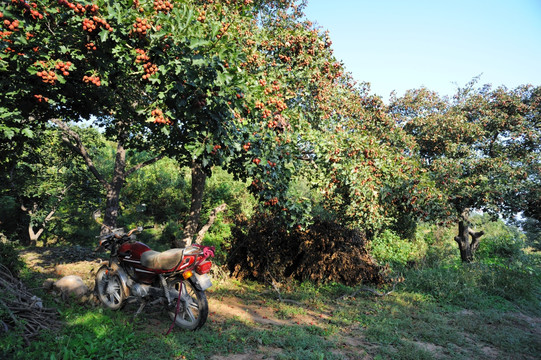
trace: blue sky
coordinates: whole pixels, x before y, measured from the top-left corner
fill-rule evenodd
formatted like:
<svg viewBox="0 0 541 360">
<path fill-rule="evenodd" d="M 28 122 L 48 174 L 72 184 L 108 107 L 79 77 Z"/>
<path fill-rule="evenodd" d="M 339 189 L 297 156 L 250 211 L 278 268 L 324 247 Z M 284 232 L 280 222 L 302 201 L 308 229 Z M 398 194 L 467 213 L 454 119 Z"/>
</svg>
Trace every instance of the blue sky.
<svg viewBox="0 0 541 360">
<path fill-rule="evenodd" d="M 442 95 L 452 95 L 458 86 L 463 86 L 473 78 L 481 74 L 480 84 L 504 85 L 511 88 L 528 83 L 541 86 L 541 0 L 309 0 L 305 12 L 307 18 L 329 32 L 335 56 L 344 62 L 347 71 L 352 73 L 355 80 L 370 82 L 372 92 L 387 100 L 391 91 L 395 89 L 400 97 L 405 90 L 424 86 Z"/>
</svg>

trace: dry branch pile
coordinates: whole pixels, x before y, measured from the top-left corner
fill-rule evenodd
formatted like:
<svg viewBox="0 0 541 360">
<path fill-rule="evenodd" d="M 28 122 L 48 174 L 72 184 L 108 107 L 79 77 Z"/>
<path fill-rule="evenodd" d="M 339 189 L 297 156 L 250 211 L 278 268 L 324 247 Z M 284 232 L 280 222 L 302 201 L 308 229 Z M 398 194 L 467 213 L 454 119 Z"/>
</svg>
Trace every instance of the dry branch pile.
<svg viewBox="0 0 541 360">
<path fill-rule="evenodd" d="M 364 235 L 358 231 L 345 228 L 335 223 L 319 221 L 315 223 L 306 231 L 294 230 L 289 232 L 277 227 L 273 218 L 265 217 L 258 217 L 249 223 L 246 221 L 237 225 L 233 233 L 232 247 L 227 261 L 230 272 L 237 278 L 249 278 L 265 282 L 282 281 L 288 278 L 292 278 L 303 281 L 308 280 L 318 283 L 337 282 L 352 286 L 362 283 L 368 283 L 376 285 L 384 283 L 383 268 L 377 265 L 366 249 L 366 240 Z"/>
<path fill-rule="evenodd" d="M 46 329 L 53 330 L 58 329 L 61 324 L 58 318 L 58 314 L 56 309 L 43 307 L 41 299 L 31 293 L 21 281 L 12 275 L 10 271 L 4 266 L 0 264 L 0 332 L 13 331 L 21 334 L 27 344 L 29 339 L 39 334 L 39 332 Z"/>
</svg>

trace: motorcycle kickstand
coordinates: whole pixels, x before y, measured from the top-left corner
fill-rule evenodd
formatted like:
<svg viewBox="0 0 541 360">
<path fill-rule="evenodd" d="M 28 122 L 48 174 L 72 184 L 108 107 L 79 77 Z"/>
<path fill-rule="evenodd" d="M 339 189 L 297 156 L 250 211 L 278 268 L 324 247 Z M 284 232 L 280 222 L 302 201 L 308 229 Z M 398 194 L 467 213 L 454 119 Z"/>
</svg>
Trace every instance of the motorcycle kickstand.
<svg viewBox="0 0 541 360">
<path fill-rule="evenodd" d="M 138 309 L 134 315 L 133 317 L 134 319 L 140 314 L 147 304 L 147 302 L 146 301 L 142 301 Z"/>
</svg>

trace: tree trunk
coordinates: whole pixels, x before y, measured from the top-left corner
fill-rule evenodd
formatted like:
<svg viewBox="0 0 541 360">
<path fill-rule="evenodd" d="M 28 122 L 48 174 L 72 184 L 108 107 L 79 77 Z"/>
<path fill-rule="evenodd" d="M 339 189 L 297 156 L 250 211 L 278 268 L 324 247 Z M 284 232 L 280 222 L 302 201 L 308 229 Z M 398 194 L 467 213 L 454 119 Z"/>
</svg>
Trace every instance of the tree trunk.
<svg viewBox="0 0 541 360">
<path fill-rule="evenodd" d="M 475 253 L 478 248 L 480 243 L 479 239 L 484 233 L 483 231 L 479 232 L 475 232 L 470 228 L 469 217 L 469 210 L 464 210 L 461 215 L 461 218 L 458 225 L 459 225 L 458 234 L 455 238 L 455 240 L 458 244 L 461 258 L 462 262 L 469 263 L 473 261 Z M 471 237 L 471 243 L 470 240 L 470 235 Z"/>
<path fill-rule="evenodd" d="M 40 227 L 36 233 L 30 221 L 28 228 L 29 243 L 25 245 L 36 246 L 38 240 L 44 231 L 45 229 L 44 227 Z M 45 241 L 44 242 L 44 246 L 46 246 Z"/>
<path fill-rule="evenodd" d="M 95 166 L 90 155 L 85 148 L 79 135 L 74 131 L 65 123 L 58 119 L 52 119 L 50 120 L 60 128 L 64 134 L 63 140 L 69 146 L 71 150 L 82 157 L 90 171 L 102 185 L 106 191 L 106 206 L 103 224 L 107 226 L 102 226 L 101 233 L 108 232 L 107 227 L 114 228 L 117 226 L 117 219 L 119 214 L 120 202 L 120 194 L 126 178 L 134 172 L 163 158 L 165 155 L 160 155 L 140 163 L 126 171 L 126 151 L 124 147 L 125 138 L 121 135 L 118 139 L 117 149 L 112 182 L 107 182 L 103 176 Z"/>
<path fill-rule="evenodd" d="M 30 219 L 28 226 L 29 243 L 24 245 L 30 245 L 35 246 L 38 240 L 43 233 L 46 227 L 48 222 L 51 221 L 59 205 L 62 201 L 65 194 L 72 185 L 70 184 L 63 189 L 57 197 L 57 201 L 55 205 L 52 206 L 52 208 L 44 219 L 37 232 L 34 229 L 32 225 L 32 217 L 38 210 L 38 204 L 34 202 L 32 209 L 28 209 L 21 203 L 21 210 L 27 213 Z M 47 246 L 46 240 L 43 240 L 43 246 Z"/>
<path fill-rule="evenodd" d="M 192 169 L 191 173 L 192 179 L 191 192 L 192 194 L 190 212 L 188 220 L 184 229 L 184 234 L 181 242 L 176 241 L 175 246 L 177 247 L 188 246 L 192 244 L 194 236 L 196 235 L 199 223 L 206 180 L 206 175 L 202 167 L 201 163 L 196 160 L 194 160 L 192 164 Z"/>
<path fill-rule="evenodd" d="M 117 219 L 119 214 L 120 202 L 120 194 L 126 178 L 126 152 L 121 141 L 119 141 L 117 145 L 117 152 L 116 154 L 112 181 L 107 188 L 106 199 L 106 206 L 103 224 L 110 228 L 115 228 L 117 225 Z M 104 226 L 102 229 L 102 233 L 109 231 Z"/>
</svg>

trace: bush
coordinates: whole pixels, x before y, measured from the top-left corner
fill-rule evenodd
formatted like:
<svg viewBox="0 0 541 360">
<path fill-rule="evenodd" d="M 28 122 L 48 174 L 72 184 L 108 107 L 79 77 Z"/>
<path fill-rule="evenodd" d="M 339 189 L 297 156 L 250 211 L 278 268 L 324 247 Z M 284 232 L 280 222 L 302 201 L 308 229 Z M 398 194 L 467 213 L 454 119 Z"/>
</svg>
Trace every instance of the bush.
<svg viewBox="0 0 541 360">
<path fill-rule="evenodd" d="M 18 253 L 13 246 L 9 243 L 5 243 L 0 240 L 0 264 L 4 265 L 14 276 L 18 275 L 24 264 L 20 259 Z"/>
<path fill-rule="evenodd" d="M 518 234 L 498 234 L 500 235 L 490 236 L 482 239 L 477 255 L 480 261 L 485 261 L 506 259 L 510 260 L 521 256 L 524 245 L 524 238 Z"/>
<path fill-rule="evenodd" d="M 371 254 L 381 263 L 387 263 L 392 266 L 395 265 L 404 266 L 409 263 L 418 261 L 426 251 L 426 246 L 423 242 L 406 240 L 402 239 L 391 230 L 386 230 L 374 238 L 370 244 Z"/>
</svg>

